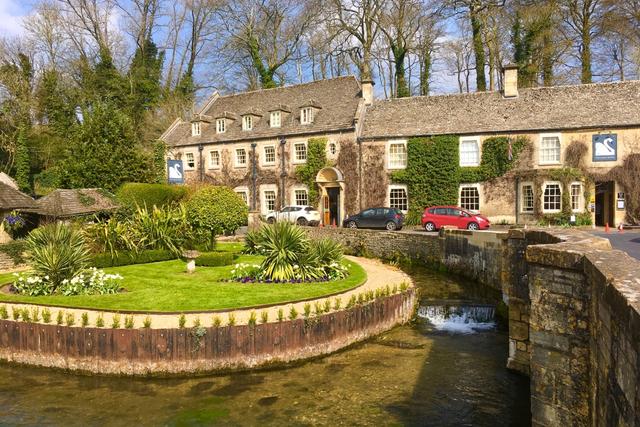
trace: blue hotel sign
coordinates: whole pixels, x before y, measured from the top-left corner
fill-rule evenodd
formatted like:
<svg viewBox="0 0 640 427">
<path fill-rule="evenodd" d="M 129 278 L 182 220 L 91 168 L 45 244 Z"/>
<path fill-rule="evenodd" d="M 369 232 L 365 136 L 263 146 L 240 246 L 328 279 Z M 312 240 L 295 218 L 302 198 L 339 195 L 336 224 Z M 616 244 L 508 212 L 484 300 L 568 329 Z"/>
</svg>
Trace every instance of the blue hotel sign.
<svg viewBox="0 0 640 427">
<path fill-rule="evenodd" d="M 601 134 L 599 135 L 593 135 L 592 140 L 592 144 L 593 162 L 608 161 L 617 161 L 617 134 Z"/>
<path fill-rule="evenodd" d="M 184 173 L 183 164 L 182 160 L 167 160 L 168 176 L 168 182 L 171 184 L 184 184 Z"/>
</svg>

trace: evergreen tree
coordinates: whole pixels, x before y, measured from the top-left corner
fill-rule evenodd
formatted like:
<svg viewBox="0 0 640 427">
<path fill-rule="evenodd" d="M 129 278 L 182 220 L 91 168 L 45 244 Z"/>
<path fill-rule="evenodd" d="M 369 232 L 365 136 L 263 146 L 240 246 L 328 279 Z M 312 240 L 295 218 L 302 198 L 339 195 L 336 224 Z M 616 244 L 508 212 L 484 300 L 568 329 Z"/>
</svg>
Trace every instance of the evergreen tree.
<svg viewBox="0 0 640 427">
<path fill-rule="evenodd" d="M 146 40 L 144 44 L 144 48 L 138 48 L 133 58 L 128 75 L 130 84 L 130 90 L 128 102 L 132 120 L 137 129 L 143 119 L 144 114 L 156 107 L 161 97 L 161 76 L 164 58 L 164 52 L 159 52 L 155 44 L 152 40 Z"/>
<path fill-rule="evenodd" d="M 25 126 L 21 125 L 18 130 L 16 143 L 15 162 L 15 179 L 21 191 L 29 193 L 32 193 L 31 172 L 31 162 L 28 144 L 27 132 Z"/>
</svg>

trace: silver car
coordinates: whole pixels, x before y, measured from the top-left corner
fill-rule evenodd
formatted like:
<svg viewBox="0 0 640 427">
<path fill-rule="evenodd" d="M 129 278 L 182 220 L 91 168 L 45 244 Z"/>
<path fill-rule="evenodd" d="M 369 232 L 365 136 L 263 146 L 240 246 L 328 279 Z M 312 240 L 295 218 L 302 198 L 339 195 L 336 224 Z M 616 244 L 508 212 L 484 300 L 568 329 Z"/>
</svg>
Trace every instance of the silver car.
<svg viewBox="0 0 640 427">
<path fill-rule="evenodd" d="M 312 206 L 291 205 L 283 207 L 280 211 L 272 211 L 266 215 L 266 221 L 269 223 L 274 223 L 278 221 L 285 221 L 297 224 L 303 226 L 309 225 L 313 226 L 319 224 L 320 220 L 320 213 Z"/>
</svg>

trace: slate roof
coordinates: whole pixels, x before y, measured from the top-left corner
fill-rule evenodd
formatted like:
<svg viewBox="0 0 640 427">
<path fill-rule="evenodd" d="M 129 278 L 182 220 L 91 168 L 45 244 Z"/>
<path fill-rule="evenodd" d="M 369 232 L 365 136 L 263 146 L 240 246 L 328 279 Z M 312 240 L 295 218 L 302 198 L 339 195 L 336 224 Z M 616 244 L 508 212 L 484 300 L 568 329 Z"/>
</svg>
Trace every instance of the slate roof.
<svg viewBox="0 0 640 427">
<path fill-rule="evenodd" d="M 8 185 L 3 182 L 0 182 L 0 211 L 7 210 L 31 208 L 35 206 L 35 201 L 31 197 Z"/>
<path fill-rule="evenodd" d="M 355 129 L 355 117 L 361 98 L 361 87 L 354 75 L 337 78 L 290 86 L 253 91 L 231 95 L 221 96 L 209 103 L 208 107 L 200 113 L 213 119 L 211 124 L 202 126 L 202 136 L 191 137 L 191 123 L 183 121 L 163 138 L 170 146 L 180 146 L 204 143 L 234 141 L 328 132 Z M 311 105 L 317 108 L 314 115 L 314 123 L 304 126 L 300 122 L 300 107 Z M 241 115 L 249 112 L 259 115 L 259 119 L 253 118 L 253 130 L 243 132 Z M 236 120 L 232 122 L 227 121 L 226 132 L 221 134 L 216 133 L 215 118 L 236 116 Z M 270 111 L 281 109 L 281 128 L 271 128 L 269 125 Z"/>
<path fill-rule="evenodd" d="M 515 98 L 504 98 L 500 92 L 485 92 L 455 95 L 427 96 L 376 101 L 366 109 L 361 137 L 366 139 L 450 134 L 470 134 L 571 129 L 602 127 L 608 128 L 640 125 L 640 81 L 519 89 L 519 96 Z"/>
<path fill-rule="evenodd" d="M 94 189 L 59 189 L 37 200 L 35 204 L 35 208 L 28 210 L 40 215 L 57 218 L 62 218 L 83 215 L 112 210 L 118 207 L 117 203 L 110 197 L 104 194 L 103 190 L 92 188 Z"/>
</svg>

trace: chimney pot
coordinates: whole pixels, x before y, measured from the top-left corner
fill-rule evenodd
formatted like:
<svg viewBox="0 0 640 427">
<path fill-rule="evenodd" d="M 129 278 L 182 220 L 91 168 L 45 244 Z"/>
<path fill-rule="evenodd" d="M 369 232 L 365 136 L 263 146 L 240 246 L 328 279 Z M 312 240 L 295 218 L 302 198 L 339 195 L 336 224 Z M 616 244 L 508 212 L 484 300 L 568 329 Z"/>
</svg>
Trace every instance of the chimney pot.
<svg viewBox="0 0 640 427">
<path fill-rule="evenodd" d="M 518 66 L 513 64 L 503 66 L 503 96 L 506 98 L 512 98 L 518 96 Z"/>
<path fill-rule="evenodd" d="M 368 79 L 366 80 L 362 80 L 361 82 L 361 86 L 362 96 L 364 100 L 364 104 L 367 105 L 371 105 L 374 99 L 373 88 L 374 83 L 372 79 Z"/>
</svg>

